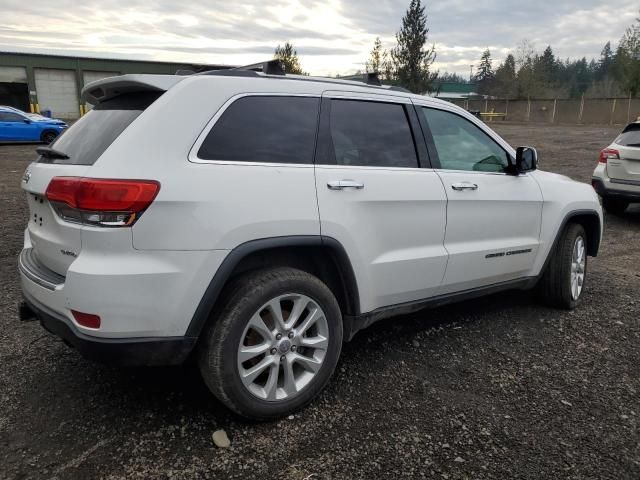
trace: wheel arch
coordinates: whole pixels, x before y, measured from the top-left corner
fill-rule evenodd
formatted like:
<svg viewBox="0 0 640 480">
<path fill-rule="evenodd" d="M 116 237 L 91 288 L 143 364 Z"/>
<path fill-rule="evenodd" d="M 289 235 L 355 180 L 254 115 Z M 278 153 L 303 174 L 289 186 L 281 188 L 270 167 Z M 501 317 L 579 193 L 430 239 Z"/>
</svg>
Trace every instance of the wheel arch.
<svg viewBox="0 0 640 480">
<path fill-rule="evenodd" d="M 533 277 L 533 280 L 530 285 L 532 287 L 538 283 L 547 270 L 557 245 L 568 224 L 575 223 L 582 225 L 587 235 L 587 254 L 593 257 L 597 256 L 599 249 L 601 237 L 602 227 L 600 216 L 596 210 L 575 210 L 567 213 L 559 225 L 555 233 L 555 236 L 542 267 L 537 276 Z"/>
<path fill-rule="evenodd" d="M 331 237 L 310 235 L 312 236 L 286 236 L 253 240 L 239 245 L 229 253 L 214 275 L 196 309 L 185 335 L 189 337 L 198 337 L 217 304 L 226 285 L 237 276 L 255 269 L 279 266 L 287 266 L 301 269 L 319 277 L 332 290 L 340 306 L 343 316 L 351 317 L 360 314 L 359 293 L 355 275 L 349 258 L 342 244 Z"/>
<path fill-rule="evenodd" d="M 602 228 L 600 218 L 597 212 L 592 210 L 580 210 L 578 211 L 570 212 L 566 217 L 559 231 L 560 234 L 569 223 L 574 223 L 579 224 L 584 228 L 587 235 L 587 253 L 589 256 L 596 257 L 598 253 L 601 239 Z M 556 238 L 559 238 L 558 233 Z"/>
</svg>

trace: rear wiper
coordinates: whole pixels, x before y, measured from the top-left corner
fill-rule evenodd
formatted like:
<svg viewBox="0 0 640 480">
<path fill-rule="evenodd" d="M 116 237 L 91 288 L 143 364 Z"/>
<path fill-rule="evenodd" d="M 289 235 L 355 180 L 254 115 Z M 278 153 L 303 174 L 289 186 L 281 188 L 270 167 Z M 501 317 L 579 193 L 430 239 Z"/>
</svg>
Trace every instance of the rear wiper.
<svg viewBox="0 0 640 480">
<path fill-rule="evenodd" d="M 42 146 L 35 149 L 38 154 L 50 159 L 69 159 L 70 157 L 65 153 L 47 146 Z"/>
</svg>

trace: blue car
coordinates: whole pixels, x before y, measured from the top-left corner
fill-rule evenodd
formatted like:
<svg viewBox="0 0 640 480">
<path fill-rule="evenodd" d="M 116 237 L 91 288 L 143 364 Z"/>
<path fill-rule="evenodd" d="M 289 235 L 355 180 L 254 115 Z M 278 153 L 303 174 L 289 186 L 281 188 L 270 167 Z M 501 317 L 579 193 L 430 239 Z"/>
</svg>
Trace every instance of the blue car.
<svg viewBox="0 0 640 480">
<path fill-rule="evenodd" d="M 52 119 L 36 114 L 29 114 L 12 107 L 6 107 L 0 106 L 0 143 L 5 142 L 39 142 L 50 143 L 69 126 L 63 120 Z"/>
</svg>

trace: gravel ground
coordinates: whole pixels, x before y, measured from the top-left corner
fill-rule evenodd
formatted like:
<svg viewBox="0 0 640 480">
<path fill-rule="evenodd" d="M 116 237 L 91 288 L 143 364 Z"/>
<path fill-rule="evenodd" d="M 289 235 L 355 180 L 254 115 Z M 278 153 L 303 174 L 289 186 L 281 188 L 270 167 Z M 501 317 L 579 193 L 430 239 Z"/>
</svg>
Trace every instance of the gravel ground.
<svg viewBox="0 0 640 480">
<path fill-rule="evenodd" d="M 600 256 L 592 261 L 583 302 L 575 312 L 556 311 L 538 306 L 529 293 L 511 292 L 378 323 L 346 344 L 334 379 L 317 401 L 294 417 L 273 423 L 251 424 L 232 416 L 208 393 L 193 368 L 117 369 L 89 363 L 33 322 L 19 323 L 16 311 L 20 296 L 16 262 L 26 221 L 25 204 L 18 181 L 33 155 L 33 146 L 0 146 L 0 281 L 4 294 L 0 299 L 0 478 L 278 478 L 282 479 L 407 478 L 479 479 L 484 478 L 583 478 L 640 479 L 640 311 L 640 204 L 619 218 L 609 216 Z M 588 183 L 599 151 L 616 135 L 618 128 L 498 125 L 497 130 L 514 145 L 529 144 L 539 147 L 542 167 Z M 231 449 L 219 449 L 212 443 L 212 432 L 223 427 L 231 438 Z"/>
</svg>

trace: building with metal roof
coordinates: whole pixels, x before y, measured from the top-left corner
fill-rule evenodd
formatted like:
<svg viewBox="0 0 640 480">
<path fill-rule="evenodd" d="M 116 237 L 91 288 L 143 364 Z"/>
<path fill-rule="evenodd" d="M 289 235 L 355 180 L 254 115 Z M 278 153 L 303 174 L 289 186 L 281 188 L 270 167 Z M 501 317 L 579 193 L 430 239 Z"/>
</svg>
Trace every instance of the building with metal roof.
<svg viewBox="0 0 640 480">
<path fill-rule="evenodd" d="M 112 76 L 134 73 L 161 74 L 174 74 L 179 70 L 189 70 L 194 71 L 228 69 L 228 65 L 213 65 L 104 58 L 98 58 L 43 54 L 7 52 L 0 51 L 0 104 L 14 107 L 29 112 L 51 111 L 52 116 L 69 119 L 78 118 L 90 107 L 80 102 L 80 92 L 85 85 L 96 80 Z"/>
</svg>

